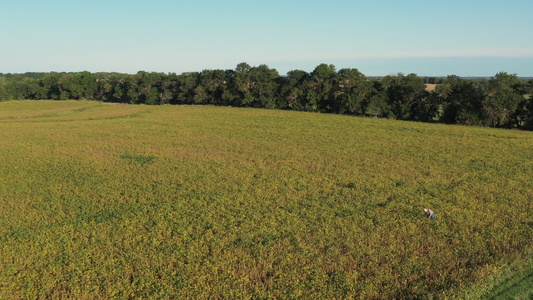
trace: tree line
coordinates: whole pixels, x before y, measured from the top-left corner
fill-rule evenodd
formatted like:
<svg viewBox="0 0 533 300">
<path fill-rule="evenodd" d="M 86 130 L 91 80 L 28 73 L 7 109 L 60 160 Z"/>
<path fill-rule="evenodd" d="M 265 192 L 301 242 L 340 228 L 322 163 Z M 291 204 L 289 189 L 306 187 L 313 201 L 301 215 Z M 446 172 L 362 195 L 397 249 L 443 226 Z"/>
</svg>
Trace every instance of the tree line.
<svg viewBox="0 0 533 300">
<path fill-rule="evenodd" d="M 0 100 L 43 99 L 64 100 L 68 99 L 155 105 L 166 104 L 190 104 L 266 108 L 357 115 L 427 122 L 435 122 L 533 130 L 533 80 L 523 80 L 512 74 L 501 72 L 488 79 L 468 79 L 453 75 L 442 78 L 425 78 L 412 74 L 399 74 L 376 78 L 369 78 L 354 68 L 345 68 L 338 70 L 332 64 L 320 64 L 311 73 L 300 70 L 292 70 L 282 77 L 276 70 L 265 65 L 251 66 L 246 63 L 239 63 L 234 70 L 207 70 L 177 74 L 140 71 L 136 74 L 79 72 L 73 73 L 46 73 L 0 74 Z M 426 91 L 426 83 L 438 83 L 434 92 Z"/>
</svg>

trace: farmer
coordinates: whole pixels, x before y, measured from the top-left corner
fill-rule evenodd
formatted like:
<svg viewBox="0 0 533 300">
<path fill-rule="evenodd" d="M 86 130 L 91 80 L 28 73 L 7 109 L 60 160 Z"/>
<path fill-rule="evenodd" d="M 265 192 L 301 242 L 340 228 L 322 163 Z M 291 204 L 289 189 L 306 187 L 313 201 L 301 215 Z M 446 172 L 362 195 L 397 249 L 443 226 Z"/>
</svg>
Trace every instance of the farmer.
<svg viewBox="0 0 533 300">
<path fill-rule="evenodd" d="M 427 208 L 424 209 L 424 210 L 426 217 L 430 218 L 430 219 L 434 220 L 434 213 L 431 209 Z"/>
</svg>

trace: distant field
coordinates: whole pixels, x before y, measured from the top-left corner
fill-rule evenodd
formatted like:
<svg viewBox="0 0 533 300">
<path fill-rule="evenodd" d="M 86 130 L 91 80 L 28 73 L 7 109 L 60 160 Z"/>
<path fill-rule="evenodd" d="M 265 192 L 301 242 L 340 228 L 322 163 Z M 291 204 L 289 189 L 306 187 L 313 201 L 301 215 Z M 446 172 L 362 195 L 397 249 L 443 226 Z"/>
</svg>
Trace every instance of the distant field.
<svg viewBox="0 0 533 300">
<path fill-rule="evenodd" d="M 533 132 L 430 124 L 288 111 L 192 106 L 137 106 L 75 101 L 13 101 L 0 104 L 0 299 L 71 298 L 306 298 L 318 299 L 345 298 L 478 298 L 518 292 L 526 296 L 533 262 Z M 435 221 L 427 220 L 422 213 L 425 206 L 435 210 Z"/>
<path fill-rule="evenodd" d="M 434 92 L 436 88 L 437 84 L 425 84 L 426 88 L 425 90 L 429 92 Z"/>
</svg>

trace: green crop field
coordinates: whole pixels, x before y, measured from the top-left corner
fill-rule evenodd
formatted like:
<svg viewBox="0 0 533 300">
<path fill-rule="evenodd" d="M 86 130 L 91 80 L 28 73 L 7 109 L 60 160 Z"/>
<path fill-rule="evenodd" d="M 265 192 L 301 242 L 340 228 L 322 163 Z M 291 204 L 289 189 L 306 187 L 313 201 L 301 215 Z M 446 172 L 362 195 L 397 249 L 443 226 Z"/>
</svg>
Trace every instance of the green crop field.
<svg viewBox="0 0 533 300">
<path fill-rule="evenodd" d="M 520 295 L 531 295 L 526 283 L 531 282 L 533 243 L 533 132 L 419 123 L 300 112 L 204 106 L 140 106 L 74 101 L 13 101 L 0 103 L 0 299 L 71 298 L 240 298 L 284 298 L 321 299 L 344 298 L 382 299 L 401 298 L 478 298 L 511 294 L 517 285 Z M 435 212 L 435 220 L 426 219 L 422 210 L 427 206 Z"/>
</svg>

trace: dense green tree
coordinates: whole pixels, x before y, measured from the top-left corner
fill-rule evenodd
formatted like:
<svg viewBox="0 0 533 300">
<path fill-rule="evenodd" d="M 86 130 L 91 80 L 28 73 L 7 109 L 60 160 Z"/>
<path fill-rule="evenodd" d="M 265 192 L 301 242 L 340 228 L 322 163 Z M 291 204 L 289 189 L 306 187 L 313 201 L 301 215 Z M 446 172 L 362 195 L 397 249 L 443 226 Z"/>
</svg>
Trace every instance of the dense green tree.
<svg viewBox="0 0 533 300">
<path fill-rule="evenodd" d="M 71 83 L 71 79 L 72 75 L 70 74 L 62 74 L 59 79 L 58 81 L 59 91 L 59 100 L 66 100 L 71 99 L 70 89 Z"/>
<path fill-rule="evenodd" d="M 310 76 L 307 72 L 300 70 L 292 70 L 287 73 L 287 76 L 282 78 L 280 96 L 278 99 L 278 108 L 283 109 L 289 109 L 301 111 L 304 110 L 309 110 L 309 107 L 306 95 Z"/>
<path fill-rule="evenodd" d="M 138 86 L 139 80 L 140 74 L 134 74 L 136 75 L 126 77 L 123 85 L 125 94 L 124 97 L 127 99 L 128 103 L 134 104 L 138 104 L 141 103 L 140 100 L 140 89 L 142 89 Z"/>
<path fill-rule="evenodd" d="M 4 101 L 8 100 L 8 94 L 5 88 L 5 78 L 4 78 L 0 76 L 0 101 Z"/>
<path fill-rule="evenodd" d="M 271 69 L 266 65 L 262 64 L 257 67 L 252 67 L 249 72 L 249 90 L 251 97 L 250 101 L 246 106 L 269 108 L 271 109 L 276 108 L 277 100 L 279 93 L 279 87 L 277 79 L 280 77 L 276 69 Z"/>
<path fill-rule="evenodd" d="M 43 99 L 47 99 L 58 100 L 60 96 L 61 90 L 60 92 L 59 82 L 59 78 L 63 75 L 60 73 L 53 72 L 48 75 L 42 78 L 41 81 L 41 85 L 46 91 L 46 97 Z"/>
<path fill-rule="evenodd" d="M 95 98 L 96 100 L 105 101 L 109 101 L 109 97 L 112 93 L 113 85 L 107 80 L 98 80 L 97 83 L 97 91 L 95 94 Z"/>
<path fill-rule="evenodd" d="M 132 77 L 136 80 L 136 85 L 138 97 L 138 103 L 143 103 L 152 105 L 159 104 L 160 100 L 159 95 L 159 87 L 161 84 L 164 76 L 165 75 L 161 73 L 141 71 Z"/>
<path fill-rule="evenodd" d="M 486 117 L 487 123 L 494 127 L 512 127 L 513 123 L 515 123 L 512 117 L 523 98 L 519 91 L 521 83 L 515 74 L 512 75 L 505 72 L 500 72 L 488 81 L 485 93 L 485 97 L 483 103 L 483 111 Z"/>
<path fill-rule="evenodd" d="M 307 96 L 309 104 L 308 105 L 313 108 L 314 111 L 319 111 L 330 112 L 334 111 L 335 105 L 335 92 L 338 86 L 337 73 L 334 65 L 329 64 L 320 64 L 315 68 L 311 74 L 311 79 L 309 82 L 309 88 Z"/>
<path fill-rule="evenodd" d="M 523 99 L 520 102 L 515 112 L 511 115 L 511 119 L 516 127 L 520 129 L 533 130 L 533 99 L 527 95 L 524 95 Z"/>
<path fill-rule="evenodd" d="M 8 94 L 4 86 L 0 86 L 0 101 L 4 101 L 8 100 Z"/>
<path fill-rule="evenodd" d="M 159 85 L 159 104 L 168 104 L 172 103 L 174 96 L 175 86 L 175 82 L 177 79 L 177 77 L 175 73 L 170 73 L 165 76 L 162 76 L 162 80 Z"/>
<path fill-rule="evenodd" d="M 271 69 L 265 65 L 261 65 L 256 67 L 252 67 L 246 63 L 241 63 L 236 66 L 234 73 L 227 73 L 232 75 L 232 78 L 229 78 L 230 86 L 233 96 L 225 95 L 226 99 L 232 98 L 233 102 L 227 104 L 238 106 L 258 107 L 271 108 L 276 108 L 279 91 L 278 79 L 279 75 L 275 69 Z"/>
<path fill-rule="evenodd" d="M 216 104 L 221 105 L 233 105 L 233 103 L 235 103 L 237 97 L 235 93 L 235 71 L 231 69 L 227 69 L 224 73 L 225 73 L 221 97 Z"/>
<path fill-rule="evenodd" d="M 364 110 L 368 104 L 372 95 L 373 87 L 373 83 L 369 80 L 360 72 L 356 69 L 345 69 L 347 68 L 339 70 L 337 78 L 338 84 L 334 93 L 335 98 L 334 107 L 334 111 L 341 114 L 346 113 L 364 115 Z"/>
<path fill-rule="evenodd" d="M 533 79 L 529 79 L 524 85 L 524 94 L 529 97 L 533 97 Z"/>
<path fill-rule="evenodd" d="M 471 125 L 480 125 L 482 121 L 482 106 L 483 94 L 481 88 L 472 81 L 465 79 L 463 79 L 455 75 L 449 75 L 446 79 L 445 83 L 437 87 L 436 92 L 440 99 L 441 110 L 440 121 L 444 123 L 452 124 L 457 123 Z"/>
<path fill-rule="evenodd" d="M 521 81 L 520 88 L 518 92 L 522 95 L 522 98 L 518 105 L 516 110 L 511 116 L 511 121 L 513 125 L 520 129 L 533 130 L 533 80 L 526 81 Z"/>
<path fill-rule="evenodd" d="M 373 85 L 372 94 L 366 107 L 365 113 L 374 117 L 389 117 L 391 113 L 391 107 L 388 100 L 387 92 L 384 87 L 382 82 L 378 80 L 372 81 Z"/>
<path fill-rule="evenodd" d="M 0 72 L 0 101 L 5 101 L 9 99 L 7 90 L 6 89 L 7 82 L 8 80 Z"/>
<path fill-rule="evenodd" d="M 524 103 L 524 108 L 523 121 L 522 128 L 525 129 L 529 130 L 533 130 L 533 97 L 528 97 Z"/>
<path fill-rule="evenodd" d="M 412 117 L 411 120 L 425 122 L 433 122 L 437 121 L 436 117 L 438 114 L 439 108 L 439 104 L 440 100 L 437 94 L 433 92 L 424 92 L 423 96 L 418 99 L 411 108 L 411 113 Z"/>
<path fill-rule="evenodd" d="M 176 102 L 179 104 L 192 104 L 197 91 L 196 90 L 200 80 L 200 72 L 189 72 L 181 74 L 178 78 L 178 82 L 176 92 Z"/>
<path fill-rule="evenodd" d="M 418 120 L 425 121 L 435 108 L 431 103 L 431 99 L 428 99 L 429 94 L 425 89 L 425 84 L 422 78 L 419 77 L 415 74 L 410 74 L 406 76 L 399 72 L 396 76 L 388 75 L 382 80 L 385 87 L 391 108 L 391 116 L 404 120 Z"/>
<path fill-rule="evenodd" d="M 209 100 L 209 98 L 206 90 L 204 86 L 203 85 L 199 85 L 194 89 L 193 104 L 207 104 Z"/>
<path fill-rule="evenodd" d="M 151 105 L 155 105 L 160 104 L 160 95 L 158 87 L 154 86 L 150 86 L 150 87 L 143 90 L 143 94 L 142 95 L 144 99 L 143 103 Z"/>
<path fill-rule="evenodd" d="M 240 106 L 246 106 L 253 102 L 253 97 L 251 93 L 252 81 L 250 77 L 250 72 L 252 68 L 249 64 L 244 62 L 237 65 L 233 74 L 232 87 L 234 95 L 234 101 L 231 105 Z"/>
<path fill-rule="evenodd" d="M 22 81 L 25 81 L 28 86 L 28 94 L 26 99 L 46 99 L 46 96 L 47 92 L 45 88 L 41 86 L 41 79 L 36 79 L 26 78 Z"/>
<path fill-rule="evenodd" d="M 96 94 L 98 85 L 96 79 L 95 75 L 87 71 L 70 75 L 68 83 L 70 85 L 63 88 L 68 91 L 72 99 L 87 99 L 89 100 L 94 99 L 94 95 Z"/>
<path fill-rule="evenodd" d="M 368 114 L 375 117 L 387 117 L 389 116 L 391 112 L 391 108 L 388 102 L 387 94 L 383 91 L 379 91 L 381 92 L 377 92 L 372 95 L 370 100 L 366 109 L 367 114 Z"/>
<path fill-rule="evenodd" d="M 107 98 L 111 101 L 117 101 L 123 103 L 129 103 L 130 101 L 127 97 L 128 92 L 127 87 L 128 89 L 128 78 L 131 76 L 127 76 L 120 74 L 114 74 L 109 80 L 110 83 L 112 87 L 109 98 Z"/>
<path fill-rule="evenodd" d="M 5 87 L 7 98 L 11 100 L 19 100 L 28 99 L 28 97 L 30 93 L 29 87 L 27 81 L 23 80 L 10 80 Z"/>
<path fill-rule="evenodd" d="M 199 93 L 204 95 L 202 103 L 205 104 L 215 104 L 219 105 L 222 104 L 223 95 L 227 89 L 227 71 L 221 70 L 204 70 L 200 73 L 199 80 L 199 84 L 197 88 L 198 89 L 196 93 L 199 95 L 194 97 L 196 98 L 200 98 Z"/>
<path fill-rule="evenodd" d="M 52 99 L 56 98 L 57 92 L 60 100 L 75 99 L 75 100 L 84 99 L 92 100 L 97 93 L 98 87 L 98 83 L 95 75 L 86 71 L 85 72 L 75 73 L 64 73 L 59 75 L 59 77 L 52 76 L 43 78 L 42 83 L 43 86 L 49 86 L 53 91 Z M 55 85 L 57 85 L 57 91 Z"/>
</svg>

